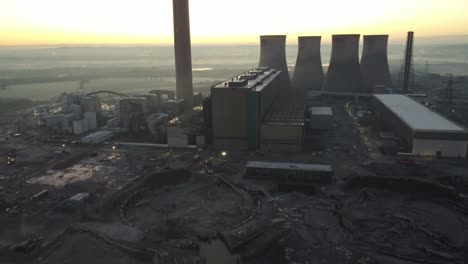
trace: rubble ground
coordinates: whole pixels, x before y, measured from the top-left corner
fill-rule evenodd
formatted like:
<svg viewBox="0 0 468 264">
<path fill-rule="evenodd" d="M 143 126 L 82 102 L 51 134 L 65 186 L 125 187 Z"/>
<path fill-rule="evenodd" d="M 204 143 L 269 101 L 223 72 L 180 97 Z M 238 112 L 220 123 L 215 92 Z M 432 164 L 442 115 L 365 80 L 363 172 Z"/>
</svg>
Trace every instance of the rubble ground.
<svg viewBox="0 0 468 264">
<path fill-rule="evenodd" d="M 372 145 L 376 142 L 373 138 L 367 142 L 343 107 L 345 102 L 335 104 L 336 122 L 341 124 L 327 139 L 328 147 L 318 151 L 294 154 L 251 152 L 228 152 L 223 155 L 219 151 L 211 150 L 122 147 L 114 150 L 109 146 L 62 146 L 43 143 L 32 143 L 20 138 L 0 146 L 1 151 L 14 147 L 17 151 L 18 165 L 12 166 L 0 165 L 0 263 L 228 263 L 302 263 L 357 263 L 361 264 L 426 263 L 456 264 L 468 263 L 468 194 L 466 173 L 468 166 L 467 160 L 423 160 L 425 173 L 416 175 L 412 167 L 396 165 L 396 158 L 378 155 Z M 328 185 L 314 185 L 314 192 L 304 193 L 292 190 L 281 193 L 273 181 L 253 181 L 244 178 L 245 163 L 250 160 L 259 160 L 304 163 L 331 164 L 336 172 L 333 183 Z"/>
</svg>

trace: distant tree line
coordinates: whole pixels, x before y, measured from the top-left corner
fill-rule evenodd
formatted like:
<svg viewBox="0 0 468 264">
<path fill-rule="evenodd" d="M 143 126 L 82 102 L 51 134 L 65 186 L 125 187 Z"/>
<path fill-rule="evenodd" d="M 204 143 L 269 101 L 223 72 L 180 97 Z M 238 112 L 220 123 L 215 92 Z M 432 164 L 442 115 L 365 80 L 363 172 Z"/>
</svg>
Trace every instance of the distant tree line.
<svg viewBox="0 0 468 264">
<path fill-rule="evenodd" d="M 31 107 L 37 104 L 37 102 L 35 102 L 29 99 L 22 99 L 4 98 L 0 98 L 0 113 L 10 112 L 15 111 L 26 108 Z"/>
</svg>

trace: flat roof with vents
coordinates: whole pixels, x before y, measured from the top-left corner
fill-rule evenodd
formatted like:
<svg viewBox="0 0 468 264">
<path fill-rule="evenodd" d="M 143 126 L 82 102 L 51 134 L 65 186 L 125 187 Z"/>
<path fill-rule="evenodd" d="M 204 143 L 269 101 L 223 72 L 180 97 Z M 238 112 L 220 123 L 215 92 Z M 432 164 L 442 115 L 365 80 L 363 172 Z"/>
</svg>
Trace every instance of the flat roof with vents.
<svg viewBox="0 0 468 264">
<path fill-rule="evenodd" d="M 395 94 L 377 94 L 373 96 L 389 109 L 400 119 L 410 127 L 413 131 L 431 131 L 454 132 L 464 132 L 465 128 L 449 120 L 438 113 L 432 111 L 423 105 L 405 95 Z"/>
<path fill-rule="evenodd" d="M 281 71 L 279 70 L 272 69 L 268 67 L 258 67 L 238 75 L 215 86 L 212 88 L 219 89 L 249 89 L 259 91 L 263 89 L 279 75 L 281 74 Z"/>
</svg>

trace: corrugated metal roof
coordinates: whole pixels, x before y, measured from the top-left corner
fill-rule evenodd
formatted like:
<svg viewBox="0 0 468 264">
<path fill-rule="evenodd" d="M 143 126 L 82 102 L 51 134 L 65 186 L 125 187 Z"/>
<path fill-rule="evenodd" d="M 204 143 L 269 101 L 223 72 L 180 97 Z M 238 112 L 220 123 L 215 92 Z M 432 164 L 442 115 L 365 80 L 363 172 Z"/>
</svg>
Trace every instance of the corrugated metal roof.
<svg viewBox="0 0 468 264">
<path fill-rule="evenodd" d="M 89 193 L 79 193 L 69 198 L 69 200 L 74 201 L 79 201 L 77 202 L 88 199 L 90 195 Z"/>
<path fill-rule="evenodd" d="M 332 172 L 333 170 L 331 166 L 330 165 L 310 164 L 287 163 L 272 162 L 256 161 L 250 161 L 246 164 L 248 168 L 261 168 L 274 169 L 295 170 L 317 171 L 323 171 Z"/>
<path fill-rule="evenodd" d="M 408 97 L 408 96 L 397 94 L 377 94 L 373 96 L 381 102 L 410 127 L 414 130 L 446 131 L 453 131 L 460 132 L 465 131 L 463 127 L 451 121 L 439 114 L 430 110 L 423 105 Z"/>
<path fill-rule="evenodd" d="M 93 133 L 81 139 L 90 140 L 104 138 L 106 137 L 113 136 L 113 132 L 109 131 L 100 131 Z"/>
<path fill-rule="evenodd" d="M 333 112 L 332 107 L 310 107 L 311 115 L 333 115 Z"/>
<path fill-rule="evenodd" d="M 304 117 L 305 107 L 305 98 L 301 95 L 287 94 L 289 95 L 281 95 L 277 96 L 273 102 L 263 123 L 268 123 L 297 124 L 303 124 L 305 116 Z"/>
</svg>

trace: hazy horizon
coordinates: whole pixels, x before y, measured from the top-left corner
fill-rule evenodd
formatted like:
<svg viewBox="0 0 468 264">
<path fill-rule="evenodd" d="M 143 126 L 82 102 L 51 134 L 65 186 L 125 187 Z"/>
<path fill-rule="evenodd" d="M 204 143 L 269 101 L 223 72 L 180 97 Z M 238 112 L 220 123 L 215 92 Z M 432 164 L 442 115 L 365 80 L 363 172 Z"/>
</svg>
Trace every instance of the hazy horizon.
<svg viewBox="0 0 468 264">
<path fill-rule="evenodd" d="M 171 45 L 157 46 L 119 46 L 61 46 L 57 47 L 47 46 L 4 48 L 0 48 L 0 81 L 8 82 L 8 88 L 0 93 L 3 97 L 20 98 L 29 98 L 37 100 L 44 100 L 58 95 L 64 92 L 77 91 L 79 80 L 85 79 L 92 80 L 86 86 L 86 91 L 112 90 L 134 94 L 143 94 L 155 88 L 170 89 L 175 88 L 174 49 Z M 261 45 L 255 44 L 250 45 L 196 45 L 192 46 L 192 61 L 194 76 L 195 91 L 209 93 L 208 89 L 212 83 L 228 78 L 245 71 L 258 65 Z M 450 73 L 468 76 L 468 44 L 439 45 L 423 45 L 416 41 L 415 48 L 415 68 L 418 73 L 426 72 L 444 75 Z M 404 50 L 404 44 L 389 44 L 388 57 L 391 72 L 396 81 L 401 64 Z M 298 48 L 296 44 L 286 45 L 286 54 L 287 62 L 291 72 L 295 66 Z M 322 44 L 322 62 L 325 72 L 331 55 L 331 44 Z"/>
<path fill-rule="evenodd" d="M 54 44 L 30 44 L 4 45 L 0 44 L 0 48 L 45 47 L 55 48 L 66 47 L 111 47 L 162 47 L 173 46 L 173 43 L 61 43 L 56 43 Z M 422 45 L 457 45 L 468 44 L 468 34 L 452 35 L 426 36 L 418 36 L 416 31 L 415 39 L 415 43 Z M 248 46 L 259 45 L 259 34 L 257 41 L 233 43 L 193 43 L 192 46 Z M 389 45 L 394 45 L 405 44 L 405 39 L 392 39 L 391 34 L 389 37 Z M 295 38 L 287 36 L 287 45 L 298 45 L 297 37 Z M 327 36 L 322 36 L 322 45 L 331 44 L 331 35 Z M 361 44 L 362 46 L 362 37 L 365 34 L 361 34 Z"/>
</svg>

